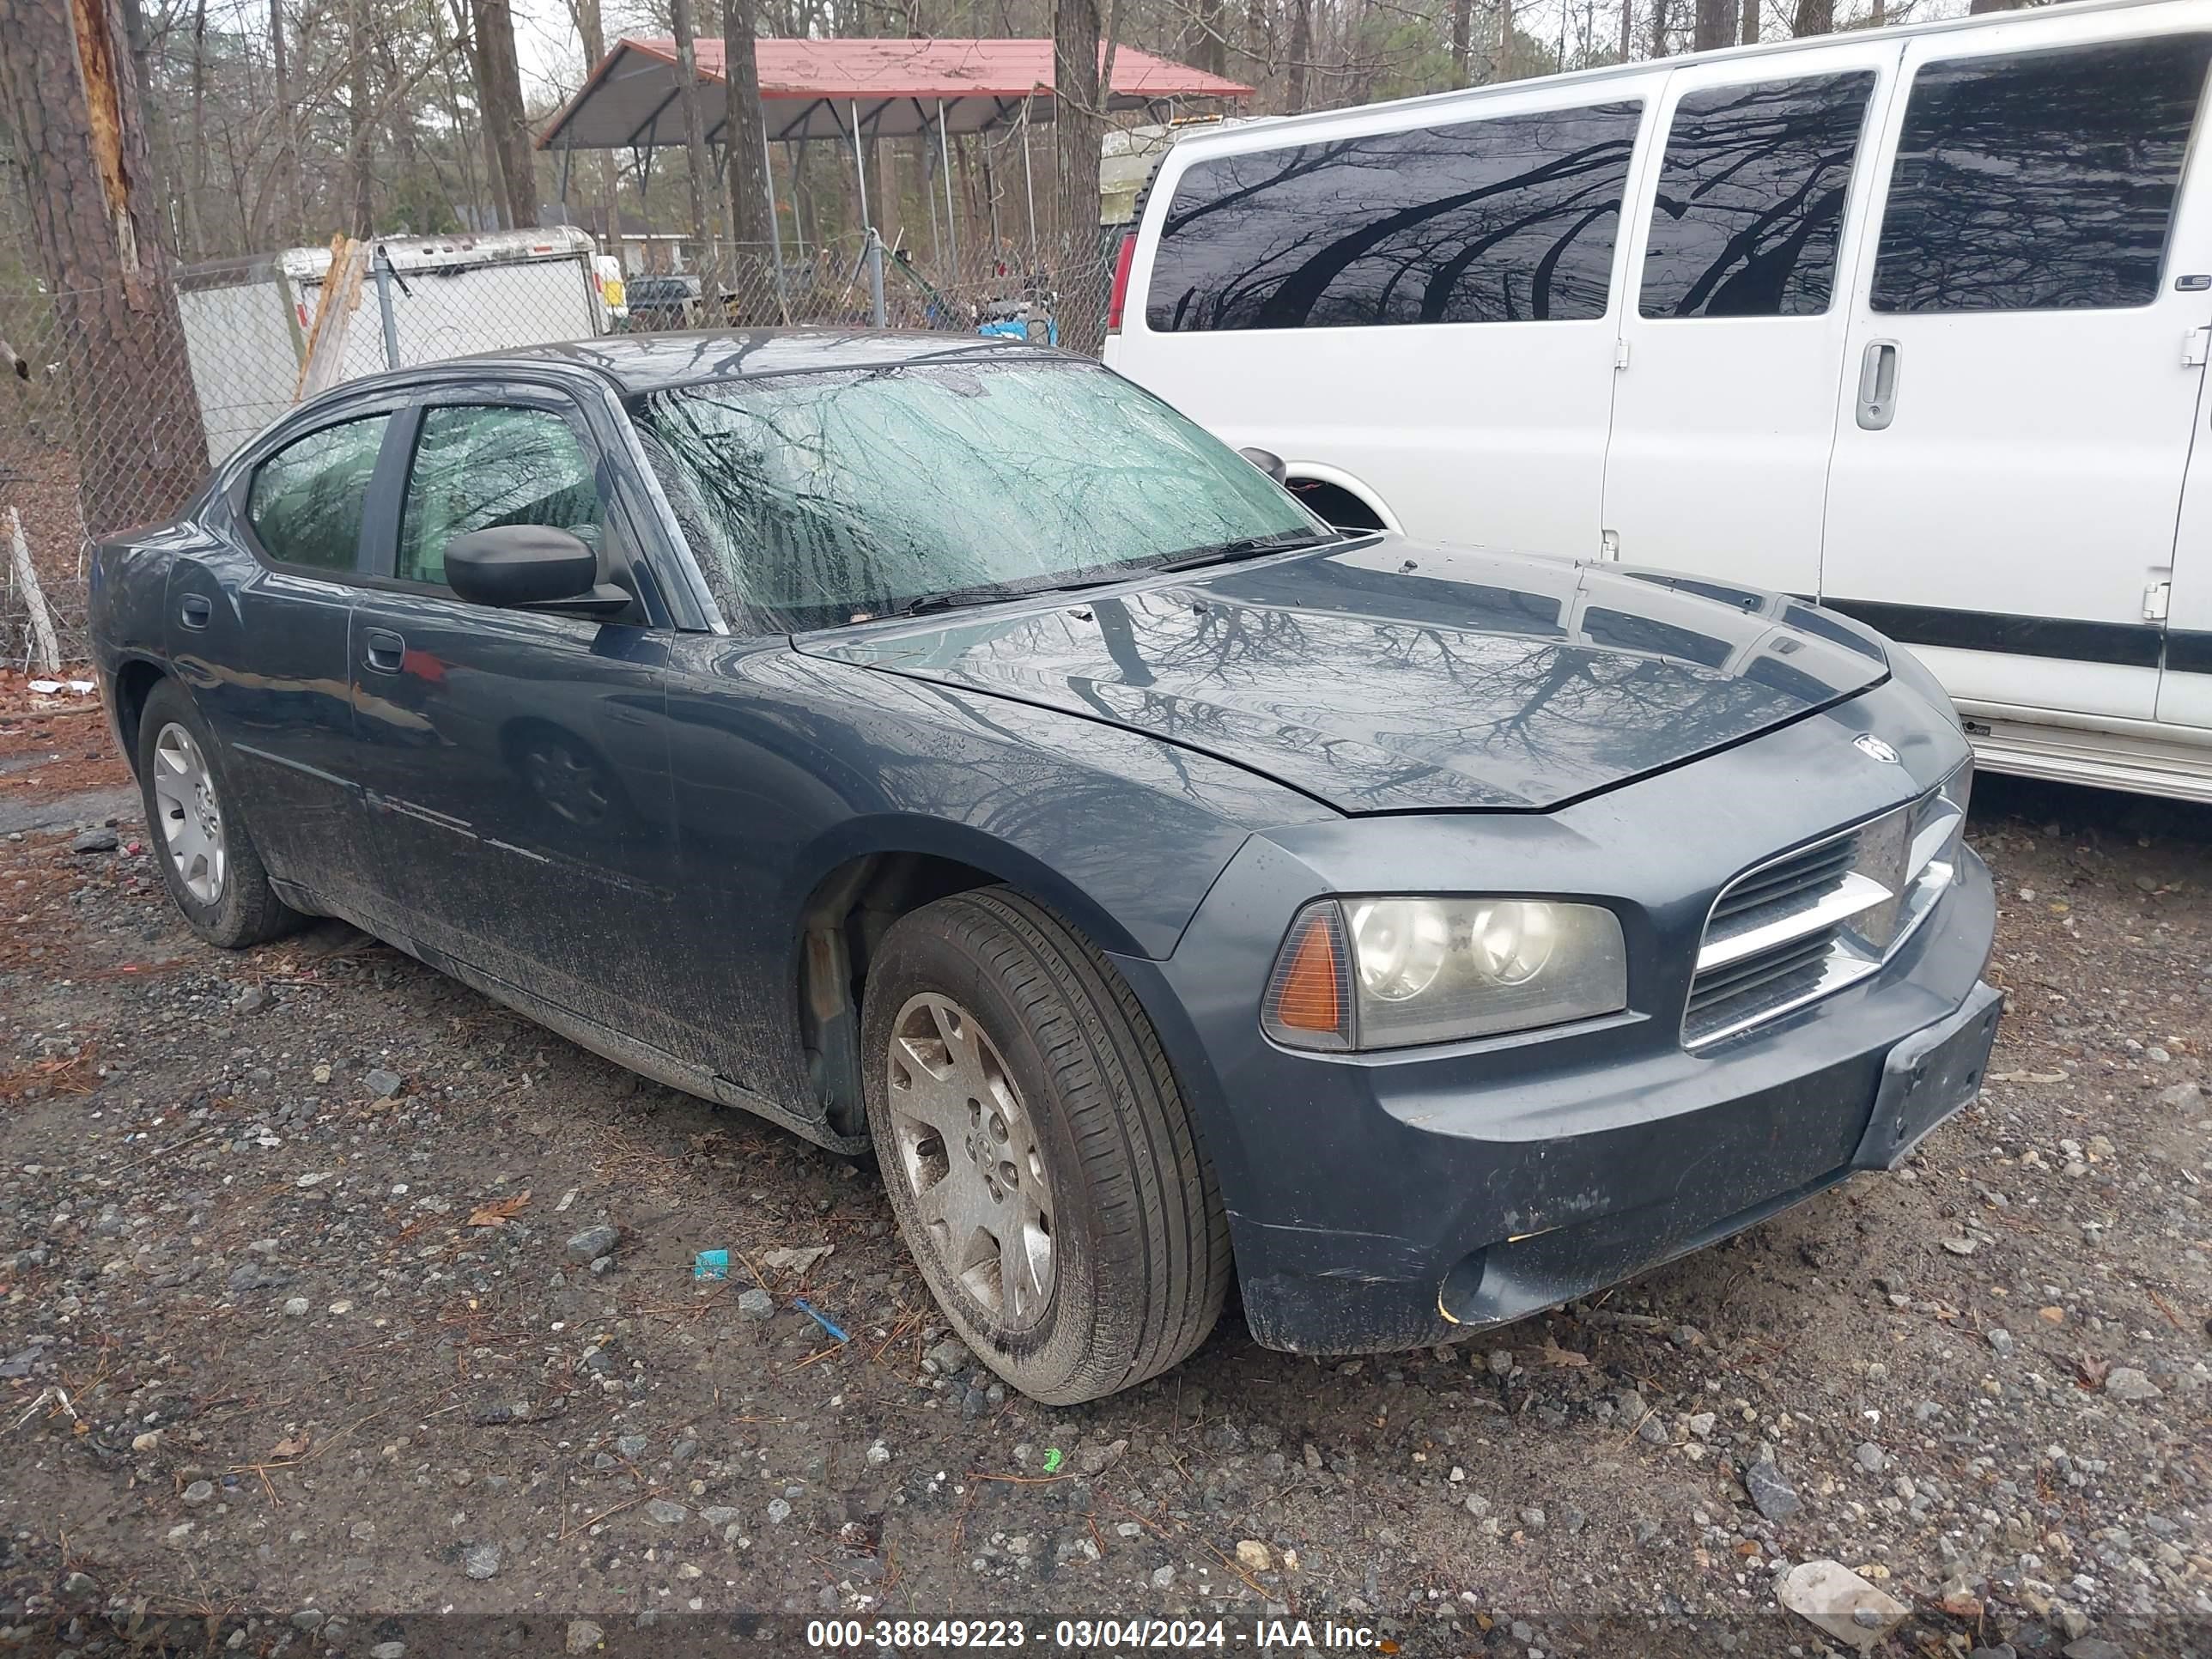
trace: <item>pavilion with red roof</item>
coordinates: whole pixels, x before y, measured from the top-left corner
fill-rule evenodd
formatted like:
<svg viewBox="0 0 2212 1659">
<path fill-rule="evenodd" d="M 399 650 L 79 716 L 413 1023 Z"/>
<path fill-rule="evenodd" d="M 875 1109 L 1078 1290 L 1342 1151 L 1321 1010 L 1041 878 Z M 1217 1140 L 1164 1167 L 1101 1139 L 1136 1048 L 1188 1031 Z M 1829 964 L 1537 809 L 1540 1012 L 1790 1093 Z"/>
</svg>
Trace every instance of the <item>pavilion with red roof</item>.
<svg viewBox="0 0 2212 1659">
<path fill-rule="evenodd" d="M 933 137 L 988 131 L 1024 117 L 1031 122 L 1049 119 L 1054 94 L 1052 41 L 1045 39 L 815 39 L 763 37 L 757 41 L 757 66 L 769 140 Z M 669 36 L 620 39 L 537 141 L 547 149 L 649 149 L 683 143 L 676 45 Z M 1233 102 L 1252 95 L 1248 86 L 1122 45 L 1114 51 L 1110 109 L 1149 111 L 1164 119 L 1188 100 Z M 695 42 L 696 73 L 702 85 L 724 85 L 723 41 L 710 35 Z M 722 100 L 716 98 L 708 142 L 720 142 Z"/>
</svg>

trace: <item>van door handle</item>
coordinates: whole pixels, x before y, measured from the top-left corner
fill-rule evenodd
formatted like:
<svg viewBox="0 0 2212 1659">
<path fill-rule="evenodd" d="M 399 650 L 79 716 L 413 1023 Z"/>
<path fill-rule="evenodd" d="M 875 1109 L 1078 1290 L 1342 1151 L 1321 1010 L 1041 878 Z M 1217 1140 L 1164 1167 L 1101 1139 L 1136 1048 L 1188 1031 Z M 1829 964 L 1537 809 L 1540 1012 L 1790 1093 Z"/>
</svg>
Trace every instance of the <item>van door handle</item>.
<svg viewBox="0 0 2212 1659">
<path fill-rule="evenodd" d="M 184 627 L 196 630 L 205 629 L 212 619 L 212 602 L 204 595 L 192 594 L 185 596 L 180 604 L 179 620 Z"/>
<path fill-rule="evenodd" d="M 1889 428 L 1894 415 L 1899 371 L 1899 349 L 1894 341 L 1877 340 L 1869 343 L 1863 359 L 1856 415 L 1857 425 L 1866 430 L 1882 430 Z"/>
<path fill-rule="evenodd" d="M 404 638 L 397 633 L 387 629 L 368 629 L 363 634 L 366 665 L 373 671 L 395 675 L 401 671 L 405 652 Z"/>
</svg>

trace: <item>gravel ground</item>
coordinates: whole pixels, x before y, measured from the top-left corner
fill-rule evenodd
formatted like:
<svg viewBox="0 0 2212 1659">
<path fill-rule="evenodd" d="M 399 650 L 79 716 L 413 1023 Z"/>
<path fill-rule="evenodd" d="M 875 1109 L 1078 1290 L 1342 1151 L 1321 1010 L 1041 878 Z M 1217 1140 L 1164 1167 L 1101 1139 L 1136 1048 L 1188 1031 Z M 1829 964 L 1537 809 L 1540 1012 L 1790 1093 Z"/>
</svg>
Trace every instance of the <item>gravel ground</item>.
<svg viewBox="0 0 2212 1659">
<path fill-rule="evenodd" d="M 1791 1566 L 1834 1559 L 1910 1609 L 1880 1654 L 2212 1651 L 2212 1522 L 2208 1522 L 2207 992 L 2212 813 L 1984 779 L 1973 828 L 2005 900 L 1994 975 L 2013 995 L 1988 1093 L 1894 1176 L 1861 1178 L 1723 1247 L 1464 1347 L 1324 1363 L 1260 1350 L 1232 1313 L 1191 1362 L 1145 1388 L 1073 1410 L 1009 1397 L 936 1323 L 872 1174 L 749 1119 L 640 1082 L 396 953 L 333 924 L 238 957 L 203 948 L 173 918 L 132 817 L 77 839 L 117 781 L 70 767 L 64 825 L 0 839 L 0 1647 L 346 1655 L 805 1650 L 807 1618 L 1026 1618 L 1036 1640 L 1057 1617 L 1219 1619 L 1226 1646 L 1323 1650 L 1330 1620 L 1411 1655 L 1844 1651 L 1775 1596 Z M 0 727 L 0 763 L 87 742 L 87 721 Z M 695 1283 L 695 1251 L 727 1248 L 731 1281 Z M 842 1346 L 793 1301 L 802 1297 L 850 1334 Z"/>
</svg>

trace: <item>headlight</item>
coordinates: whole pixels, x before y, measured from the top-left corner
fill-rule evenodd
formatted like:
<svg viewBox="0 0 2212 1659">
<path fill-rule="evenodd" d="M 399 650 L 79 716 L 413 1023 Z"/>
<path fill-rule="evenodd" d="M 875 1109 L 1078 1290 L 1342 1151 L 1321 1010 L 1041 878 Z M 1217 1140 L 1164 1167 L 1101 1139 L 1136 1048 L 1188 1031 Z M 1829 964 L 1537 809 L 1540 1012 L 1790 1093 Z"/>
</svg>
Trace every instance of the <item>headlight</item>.
<svg viewBox="0 0 2212 1659">
<path fill-rule="evenodd" d="M 1262 1004 L 1263 1029 L 1286 1046 L 1327 1051 L 1385 1048 L 1520 1031 L 1615 1012 L 1626 1006 L 1626 950 L 1614 913 L 1600 906 L 1534 899 L 1373 897 L 1316 900 L 1298 912 L 1279 951 Z"/>
</svg>

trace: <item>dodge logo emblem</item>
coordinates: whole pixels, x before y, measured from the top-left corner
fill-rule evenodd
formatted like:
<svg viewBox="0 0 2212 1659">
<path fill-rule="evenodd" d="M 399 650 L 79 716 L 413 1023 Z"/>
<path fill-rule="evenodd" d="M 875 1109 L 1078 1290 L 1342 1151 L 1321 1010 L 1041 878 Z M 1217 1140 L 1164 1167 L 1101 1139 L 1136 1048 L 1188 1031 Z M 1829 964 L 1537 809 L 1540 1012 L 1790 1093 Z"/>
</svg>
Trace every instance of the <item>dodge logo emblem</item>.
<svg viewBox="0 0 2212 1659">
<path fill-rule="evenodd" d="M 1900 759 L 1898 752 L 1892 745 L 1879 737 L 1870 734 L 1861 734 L 1853 739 L 1854 746 L 1876 762 L 1896 763 Z"/>
</svg>

